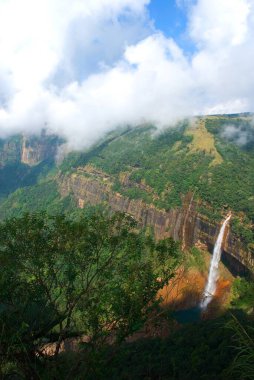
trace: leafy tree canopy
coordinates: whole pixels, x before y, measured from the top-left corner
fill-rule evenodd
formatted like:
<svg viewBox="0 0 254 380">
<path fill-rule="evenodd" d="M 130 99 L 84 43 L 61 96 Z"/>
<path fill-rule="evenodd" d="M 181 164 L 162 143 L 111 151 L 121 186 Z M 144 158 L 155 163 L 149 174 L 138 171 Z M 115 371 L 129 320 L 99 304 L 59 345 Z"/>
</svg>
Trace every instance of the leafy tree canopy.
<svg viewBox="0 0 254 380">
<path fill-rule="evenodd" d="M 157 293 L 172 276 L 178 261 L 178 244 L 169 239 L 156 243 L 152 238 L 137 230 L 136 225 L 132 218 L 119 214 L 109 217 L 97 213 L 88 217 L 82 216 L 75 220 L 70 220 L 63 216 L 49 216 L 45 214 L 27 214 L 20 218 L 11 219 L 0 224 L 0 262 L 1 266 L 0 287 L 0 313 L 1 351 L 5 362 L 15 361 L 30 374 L 35 358 L 35 354 L 40 355 L 39 348 L 44 338 L 54 335 L 56 343 L 55 355 L 59 354 L 60 342 L 67 336 L 74 333 L 87 334 L 95 345 L 101 344 L 109 335 L 118 341 L 140 328 L 153 308 L 158 304 Z"/>
</svg>

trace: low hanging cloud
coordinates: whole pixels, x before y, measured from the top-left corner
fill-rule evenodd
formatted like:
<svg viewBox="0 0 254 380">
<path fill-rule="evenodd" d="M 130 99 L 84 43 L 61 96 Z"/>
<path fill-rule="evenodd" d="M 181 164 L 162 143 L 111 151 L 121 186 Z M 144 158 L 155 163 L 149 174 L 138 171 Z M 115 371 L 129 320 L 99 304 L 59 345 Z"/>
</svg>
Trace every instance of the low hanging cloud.
<svg viewBox="0 0 254 380">
<path fill-rule="evenodd" d="M 53 132 L 65 137 L 72 148 L 82 148 L 90 145 L 112 128 L 126 124 L 136 125 L 145 122 L 151 122 L 163 127 L 183 117 L 203 114 L 245 112 L 254 110 L 254 0 L 217 0 L 179 1 L 188 13 L 188 26 L 186 31 L 195 47 L 191 56 L 183 51 L 172 38 L 168 38 L 155 29 L 147 11 L 148 0 L 23 0 L 4 0 L 0 5 L 0 135 L 4 136 L 20 132 L 37 133 L 46 125 Z"/>
<path fill-rule="evenodd" d="M 232 142 L 237 145 L 241 147 L 246 147 L 250 146 L 253 147 L 254 143 L 254 124 L 250 123 L 240 124 L 242 123 L 234 125 L 228 124 L 230 125 L 225 125 L 221 131 L 221 137 L 225 139 L 230 142 Z"/>
</svg>

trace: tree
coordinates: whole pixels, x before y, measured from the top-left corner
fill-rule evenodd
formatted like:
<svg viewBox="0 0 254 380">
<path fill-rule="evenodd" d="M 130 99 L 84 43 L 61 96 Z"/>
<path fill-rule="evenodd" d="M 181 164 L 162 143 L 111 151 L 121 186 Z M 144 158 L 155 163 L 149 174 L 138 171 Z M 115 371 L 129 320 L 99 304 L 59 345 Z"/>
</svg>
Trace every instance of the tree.
<svg viewBox="0 0 254 380">
<path fill-rule="evenodd" d="M 28 214 L 18 219 L 11 219 L 0 224 L 0 263 L 1 267 L 0 286 L 0 308 L 1 354 L 6 362 L 13 361 L 19 364 L 24 372 L 36 378 L 34 363 L 41 354 L 39 348 L 44 338 L 54 334 L 57 340 L 55 356 L 59 355 L 60 343 L 70 334 L 75 332 L 88 335 L 94 345 L 100 345 L 110 336 L 117 340 L 121 340 L 138 329 L 146 320 L 151 310 L 158 303 L 157 291 L 166 284 L 172 276 L 178 261 L 178 244 L 169 239 L 156 243 L 152 238 L 137 230 L 136 224 L 132 218 L 122 214 L 106 217 L 101 212 L 88 217 L 83 216 L 76 220 L 70 220 L 63 216 L 50 216 L 43 214 Z"/>
</svg>

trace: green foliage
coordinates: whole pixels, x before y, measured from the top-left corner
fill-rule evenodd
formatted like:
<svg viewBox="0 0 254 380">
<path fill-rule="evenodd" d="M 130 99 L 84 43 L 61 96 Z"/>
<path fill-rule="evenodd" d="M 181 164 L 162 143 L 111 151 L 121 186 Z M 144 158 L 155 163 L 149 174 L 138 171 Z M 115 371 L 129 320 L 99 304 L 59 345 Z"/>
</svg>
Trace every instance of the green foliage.
<svg viewBox="0 0 254 380">
<path fill-rule="evenodd" d="M 231 366 L 229 369 L 229 373 L 235 375 L 239 376 L 238 378 L 246 380 L 253 380 L 254 378 L 254 330 L 253 326 L 249 326 L 244 327 L 237 319 L 238 318 L 233 317 L 233 318 L 227 326 L 232 329 L 234 333 L 234 341 L 235 347 L 237 351 L 237 354 Z"/>
<path fill-rule="evenodd" d="M 137 380 L 146 378 L 167 380 L 176 379 L 186 380 L 217 379 L 225 380 L 224 370 L 231 361 L 233 357 L 233 351 L 228 347 L 230 343 L 230 334 L 218 325 L 218 320 L 216 325 L 213 321 L 197 325 L 192 325 L 182 329 L 177 333 L 173 334 L 170 338 L 163 341 L 157 340 L 138 342 L 128 346 L 124 347 L 120 354 L 114 361 L 112 367 L 107 372 L 105 379 L 133 379 Z"/>
<path fill-rule="evenodd" d="M 53 368 L 49 377 L 59 380 L 65 378 L 64 376 L 68 371 L 68 361 L 70 363 L 72 378 L 76 379 L 97 380 L 141 380 L 145 379 L 156 380 L 160 379 L 165 380 L 227 380 L 250 379 L 247 377 L 239 377 L 239 373 L 229 371 L 237 353 L 237 347 L 233 347 L 234 339 L 232 335 L 232 331 L 228 328 L 228 321 L 231 320 L 231 316 L 226 316 L 219 319 L 201 322 L 197 324 L 190 324 L 171 333 L 170 337 L 165 338 L 143 339 L 139 339 L 131 343 L 125 343 L 119 346 L 114 345 L 98 352 L 96 356 L 90 357 L 89 368 L 83 358 L 88 353 L 85 349 L 81 356 L 76 355 L 76 360 L 79 361 L 79 367 L 72 364 L 74 359 L 72 355 L 66 355 L 58 366 Z M 61 368 L 65 368 L 65 372 L 58 373 Z"/>
<path fill-rule="evenodd" d="M 150 203 L 152 203 L 152 195 L 148 193 L 144 190 L 140 189 L 136 187 L 132 187 L 124 190 L 120 189 L 121 193 L 126 196 L 132 199 L 141 199 L 145 202 L 149 204 Z"/>
<path fill-rule="evenodd" d="M 254 179 L 254 161 L 252 157 L 247 157 L 246 153 L 240 151 L 240 149 L 235 146 L 231 146 L 221 143 L 217 147 L 220 154 L 222 155 L 224 159 L 223 163 L 210 169 L 206 172 L 204 172 L 198 184 L 198 195 L 203 199 L 210 203 L 215 209 L 220 209 L 226 206 L 235 211 L 244 211 L 253 221 L 254 215 L 254 201 L 253 197 Z"/>
<path fill-rule="evenodd" d="M 254 200 L 253 196 L 254 180 L 254 136 L 253 129 L 250 118 L 240 117 L 235 117 L 229 118 L 227 116 L 213 119 L 206 119 L 206 128 L 215 135 L 217 149 L 224 159 L 223 163 L 212 169 L 212 176 L 210 180 L 210 188 L 204 188 L 203 196 L 214 205 L 218 208 L 224 205 L 228 205 L 232 210 L 245 212 L 252 221 L 254 220 Z M 232 126 L 239 131 L 239 135 L 235 135 L 227 137 L 225 134 L 225 127 Z M 238 143 L 240 135 L 244 132 L 250 135 L 245 144 Z"/>
<path fill-rule="evenodd" d="M 3 168 L 0 168 L 0 184 L 1 182 L 0 191 L 0 198 L 9 194 L 20 188 L 37 184 L 39 180 L 48 174 L 53 169 L 54 165 L 54 160 L 47 160 L 35 166 L 29 166 L 18 162 L 5 165 Z"/>
<path fill-rule="evenodd" d="M 24 212 L 43 211 L 48 211 L 49 213 L 60 212 L 66 207 L 66 211 L 68 210 L 67 199 L 62 200 L 58 191 L 56 183 L 52 180 L 47 182 L 43 182 L 34 186 L 27 187 L 21 188 L 9 196 L 6 200 L 2 202 L 1 206 L 1 210 L 5 217 L 6 218 L 17 216 L 21 216 Z"/>
<path fill-rule="evenodd" d="M 72 152 L 66 156 L 60 166 L 60 170 L 64 173 L 69 173 L 75 168 L 86 165 L 89 162 L 95 157 L 98 156 L 100 157 L 101 152 L 113 141 L 119 137 L 119 135 L 122 136 L 129 132 L 129 128 L 127 127 L 109 133 L 106 138 L 101 141 L 84 152 Z"/>
<path fill-rule="evenodd" d="M 204 272 L 206 269 L 206 265 L 204 257 L 204 255 L 198 248 L 194 247 L 192 247 L 189 251 L 186 258 L 185 267 L 187 268 L 192 267 L 197 268 L 202 272 Z"/>
<path fill-rule="evenodd" d="M 90 336 L 92 347 L 101 346 L 107 337 L 112 336 L 118 341 L 140 328 L 158 302 L 156 298 L 158 290 L 168 282 L 178 261 L 178 246 L 171 238 L 158 243 L 136 230 L 136 225 L 132 218 L 116 213 L 111 219 L 99 213 L 70 220 L 63 216 L 49 216 L 45 214 L 26 215 L 18 219 L 11 219 L 0 224 L 0 261 L 1 265 L 0 288 L 0 312 L 1 354 L 7 363 L 15 362 L 23 372 L 33 376 L 36 371 L 33 363 L 37 362 L 36 354 L 40 356 L 39 347 L 45 337 L 49 338 L 53 332 L 57 341 L 55 355 L 59 354 L 60 344 L 65 337 L 76 332 Z"/>
<path fill-rule="evenodd" d="M 252 280 L 248 280 L 244 278 L 238 278 L 234 280 L 234 281 L 232 289 L 233 296 L 232 303 L 233 306 L 247 311 L 253 309 L 254 307 L 254 283 Z"/>
<path fill-rule="evenodd" d="M 154 192 L 162 196 L 160 200 L 156 201 L 158 206 L 168 208 L 181 205 L 181 194 L 185 194 L 190 189 L 194 190 L 200 176 L 211 160 L 212 159 L 201 154 L 187 155 L 187 146 L 191 139 L 190 137 L 183 134 L 187 124 L 184 123 L 155 136 L 151 134 L 154 128 L 150 127 L 138 128 L 117 139 L 104 149 L 99 157 L 94 157 L 90 162 L 113 175 L 117 175 L 122 172 L 132 172 L 130 179 L 139 184 L 142 180 L 154 190 Z M 134 190 L 128 191 L 129 198 L 138 198 L 150 201 L 149 194 L 145 195 L 143 191 Z M 176 142 L 181 142 L 181 150 L 177 152 L 174 148 Z M 119 191 L 126 195 L 126 190 L 118 187 Z M 170 191 L 164 191 L 170 187 Z"/>
<path fill-rule="evenodd" d="M 250 245 L 254 243 L 254 230 L 249 227 L 251 225 L 251 221 L 246 217 L 243 219 L 242 220 L 238 217 L 233 217 L 232 221 L 231 222 L 232 226 L 232 230 L 235 234 L 237 236 L 243 241 L 244 241 L 246 245 Z"/>
<path fill-rule="evenodd" d="M 215 223 L 221 222 L 221 210 L 216 209 L 207 204 L 202 204 L 198 205 L 197 209 L 200 214 L 206 217 L 207 217 L 208 220 Z"/>
</svg>

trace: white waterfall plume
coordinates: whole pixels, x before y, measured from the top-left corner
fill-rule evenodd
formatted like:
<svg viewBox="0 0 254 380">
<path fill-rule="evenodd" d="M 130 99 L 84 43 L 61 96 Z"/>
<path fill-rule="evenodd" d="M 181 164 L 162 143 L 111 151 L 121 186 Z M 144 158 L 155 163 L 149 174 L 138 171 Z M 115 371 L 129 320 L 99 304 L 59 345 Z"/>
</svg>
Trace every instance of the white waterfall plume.
<svg viewBox="0 0 254 380">
<path fill-rule="evenodd" d="M 225 230 L 226 226 L 231 218 L 231 214 L 229 214 L 222 224 L 216 243 L 214 247 L 213 254 L 211 261 L 209 272 L 208 280 L 204 291 L 202 300 L 200 304 L 201 309 L 206 309 L 206 308 L 212 299 L 215 293 L 216 289 L 216 285 L 218 278 L 218 270 L 219 264 L 221 257 L 221 251 Z"/>
</svg>

